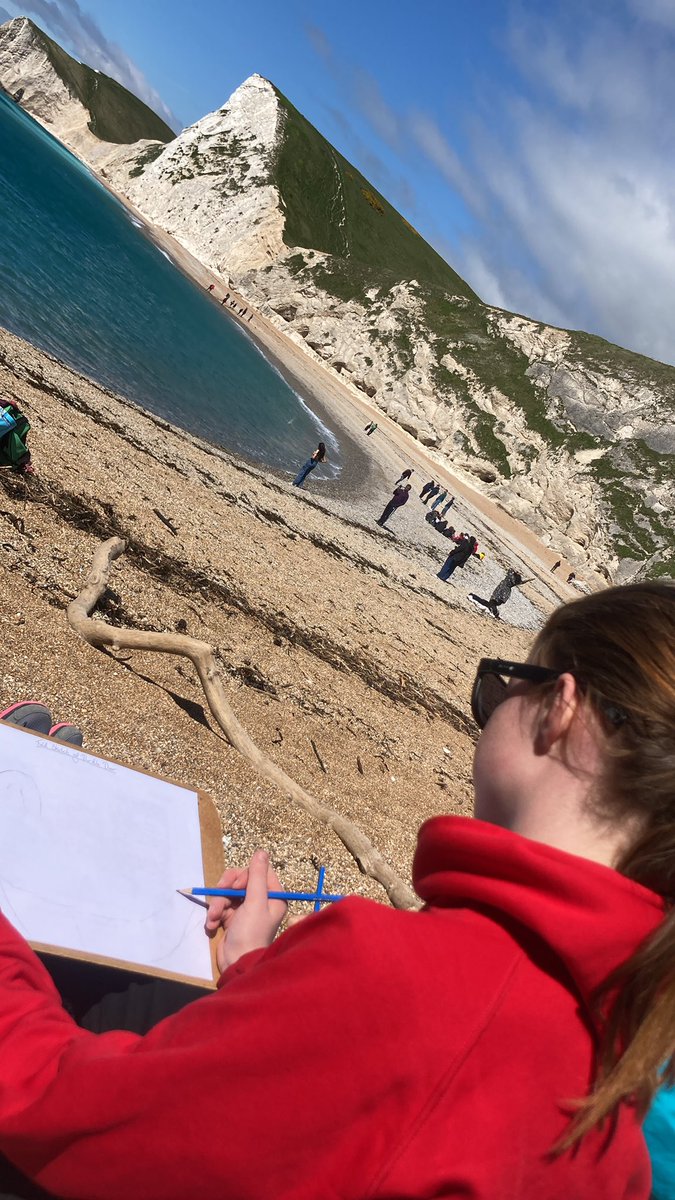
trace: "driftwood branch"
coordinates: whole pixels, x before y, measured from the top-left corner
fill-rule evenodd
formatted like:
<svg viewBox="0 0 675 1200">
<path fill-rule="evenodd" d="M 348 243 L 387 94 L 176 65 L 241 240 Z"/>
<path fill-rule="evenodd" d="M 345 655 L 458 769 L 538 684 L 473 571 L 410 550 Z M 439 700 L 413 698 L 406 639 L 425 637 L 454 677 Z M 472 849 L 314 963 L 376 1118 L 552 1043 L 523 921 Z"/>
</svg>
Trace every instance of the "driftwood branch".
<svg viewBox="0 0 675 1200">
<path fill-rule="evenodd" d="M 359 828 L 307 792 L 259 749 L 235 715 L 227 699 L 213 648 L 207 643 L 179 633 L 158 633 L 115 628 L 100 620 L 94 620 L 89 616 L 106 590 L 112 563 L 126 550 L 124 540 L 112 538 L 99 546 L 94 556 L 92 568 L 83 588 L 67 609 L 68 622 L 78 635 L 93 646 L 107 646 L 116 651 L 123 649 L 159 652 L 187 657 L 197 670 L 211 713 L 232 746 L 248 759 L 259 772 L 312 816 L 335 832 L 364 873 L 381 884 L 395 907 L 407 909 L 418 907 L 418 902 L 413 892 L 394 872 Z"/>
</svg>

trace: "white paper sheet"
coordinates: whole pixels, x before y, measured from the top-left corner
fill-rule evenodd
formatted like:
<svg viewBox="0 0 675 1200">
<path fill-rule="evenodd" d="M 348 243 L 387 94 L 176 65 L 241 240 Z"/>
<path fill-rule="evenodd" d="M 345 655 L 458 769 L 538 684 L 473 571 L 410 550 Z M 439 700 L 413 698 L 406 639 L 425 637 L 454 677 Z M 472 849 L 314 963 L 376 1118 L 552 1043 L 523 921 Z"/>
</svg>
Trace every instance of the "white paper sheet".
<svg viewBox="0 0 675 1200">
<path fill-rule="evenodd" d="M 197 793 L 104 761 L 65 744 L 39 738 L 0 722 L 0 910 L 28 940 L 212 981 L 209 944 L 203 932 L 204 911 L 176 893 L 176 888 L 204 885 Z"/>
</svg>

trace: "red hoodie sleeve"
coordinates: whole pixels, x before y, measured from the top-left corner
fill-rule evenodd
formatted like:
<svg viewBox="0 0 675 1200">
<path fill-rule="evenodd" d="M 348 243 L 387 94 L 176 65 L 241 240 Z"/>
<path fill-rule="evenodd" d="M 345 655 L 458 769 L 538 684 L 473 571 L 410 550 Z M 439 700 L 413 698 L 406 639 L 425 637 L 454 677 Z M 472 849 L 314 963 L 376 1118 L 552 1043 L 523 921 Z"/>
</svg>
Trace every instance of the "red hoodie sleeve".
<svg viewBox="0 0 675 1200">
<path fill-rule="evenodd" d="M 364 974 L 390 974 L 392 949 L 358 945 L 364 912 L 382 907 L 351 899 L 308 919 L 278 939 L 266 952 L 248 955 L 226 973 L 220 990 L 187 1006 L 142 1037 L 121 1032 L 98 1035 L 79 1029 L 65 1012 L 48 975 L 20 935 L 0 916 L 0 1152 L 49 1191 L 81 1200 L 118 1200 L 122 1194 L 149 1200 L 181 1200 L 198 1194 L 201 1200 L 238 1200 L 279 1194 L 279 1163 L 295 1182 L 293 1196 L 313 1197 L 317 1178 L 335 1179 L 350 1170 L 357 1179 L 364 1147 L 336 1137 L 335 1120 L 350 1131 L 350 1109 L 377 1108 L 388 1085 L 387 1068 L 358 1072 L 358 1089 L 355 1085 L 353 1049 L 370 1039 L 378 1015 L 362 994 Z M 406 1034 L 398 1015 L 389 1024 L 394 1047 Z M 337 1012 L 340 1036 L 334 1033 Z"/>
</svg>

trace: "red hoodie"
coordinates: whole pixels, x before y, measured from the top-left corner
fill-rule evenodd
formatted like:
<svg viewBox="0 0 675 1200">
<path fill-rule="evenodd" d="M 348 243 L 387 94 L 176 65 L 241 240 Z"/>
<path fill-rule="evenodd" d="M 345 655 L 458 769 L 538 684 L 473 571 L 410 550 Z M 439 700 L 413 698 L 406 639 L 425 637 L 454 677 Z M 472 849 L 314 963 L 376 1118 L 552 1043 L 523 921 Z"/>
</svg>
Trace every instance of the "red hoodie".
<svg viewBox="0 0 675 1200">
<path fill-rule="evenodd" d="M 224 974 L 221 989 L 160 1023 L 144 1037 L 118 1032 L 98 1036 L 77 1028 L 63 1010 L 45 970 L 6 920 L 0 920 L 0 1151 L 58 1195 L 94 1200 L 352 1200 L 365 1197 L 483 1200 L 647 1200 L 650 1174 L 641 1132 L 631 1107 L 623 1108 L 613 1131 L 589 1135 L 575 1153 L 552 1158 L 548 1154 L 565 1127 L 564 1103 L 586 1093 L 592 1075 L 594 1033 L 586 999 L 609 971 L 625 959 L 663 917 L 660 898 L 608 869 L 474 820 L 440 817 L 422 826 L 415 862 L 415 883 L 428 908 L 410 914 L 355 898 L 310 917 L 263 951 L 251 953 Z"/>
</svg>

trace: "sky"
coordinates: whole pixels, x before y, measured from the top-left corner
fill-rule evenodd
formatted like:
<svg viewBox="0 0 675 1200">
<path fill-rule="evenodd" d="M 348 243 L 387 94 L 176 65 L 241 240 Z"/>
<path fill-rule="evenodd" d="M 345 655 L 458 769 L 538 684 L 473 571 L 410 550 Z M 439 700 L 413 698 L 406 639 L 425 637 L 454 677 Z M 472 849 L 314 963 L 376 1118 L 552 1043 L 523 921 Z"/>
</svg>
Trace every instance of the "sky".
<svg viewBox="0 0 675 1200">
<path fill-rule="evenodd" d="M 22 0 L 0 0 L 0 19 L 27 14 L 75 56 L 114 77 L 141 96 L 177 130 L 222 105 L 234 89 L 254 71 L 270 79 L 448 260 L 486 302 L 556 325 L 587 330 L 634 350 L 675 365 L 675 0 L 416 0 L 369 0 L 248 0 Z"/>
</svg>

